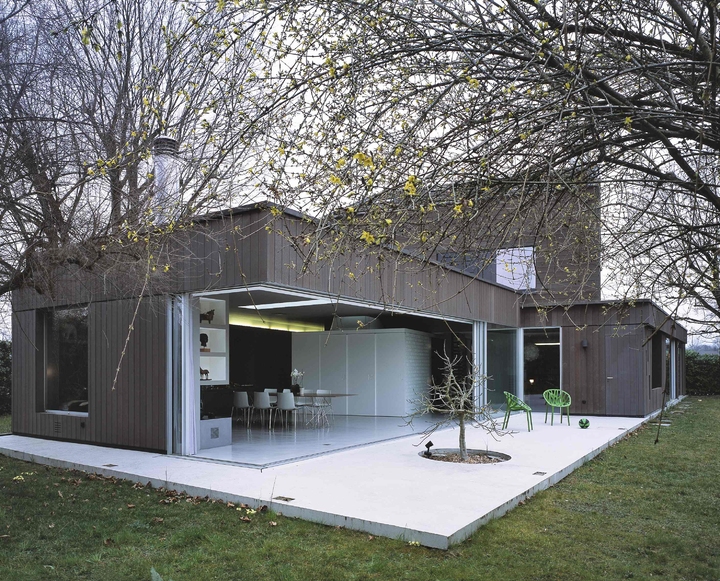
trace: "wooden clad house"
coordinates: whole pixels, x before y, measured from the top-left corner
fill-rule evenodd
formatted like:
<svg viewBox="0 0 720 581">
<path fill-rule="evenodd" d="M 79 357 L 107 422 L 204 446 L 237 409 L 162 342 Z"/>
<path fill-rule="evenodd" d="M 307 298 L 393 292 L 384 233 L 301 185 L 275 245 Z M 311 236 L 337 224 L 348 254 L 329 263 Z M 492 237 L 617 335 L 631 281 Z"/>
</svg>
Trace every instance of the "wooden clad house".
<svg viewBox="0 0 720 581">
<path fill-rule="evenodd" d="M 225 211 L 199 220 L 196 227 L 180 236 L 168 275 L 152 274 L 150 285 L 142 289 L 122 268 L 96 275 L 68 270 L 58 274 L 51 297 L 26 289 L 13 293 L 13 371 L 12 432 L 18 434 L 180 454 L 193 454 L 211 443 L 202 418 L 226 418 L 230 413 L 233 389 L 290 388 L 292 370 L 302 370 L 304 387 L 359 395 L 332 402 L 335 415 L 403 416 L 412 411 L 411 396 L 427 391 L 431 376 L 438 374 L 438 351 L 467 354 L 489 379 L 477 399 L 500 405 L 503 391 L 510 391 L 540 406 L 539 395 L 548 387 L 561 387 L 573 396 L 572 414 L 644 416 L 658 409 L 666 386 L 674 397 L 683 394 L 685 330 L 648 301 L 618 306 L 597 301 L 575 302 L 571 308 L 532 305 L 526 300 L 529 289 L 508 278 L 500 266 L 513 253 L 498 254 L 495 276 L 478 277 L 438 261 L 420 264 L 404 258 L 382 260 L 360 254 L 302 272 L 303 257 L 289 240 L 300 235 L 305 225 L 301 216 L 283 211 L 284 233 L 270 226 L 279 212 L 267 203 Z M 350 278 L 345 268 L 349 264 L 366 275 Z"/>
</svg>

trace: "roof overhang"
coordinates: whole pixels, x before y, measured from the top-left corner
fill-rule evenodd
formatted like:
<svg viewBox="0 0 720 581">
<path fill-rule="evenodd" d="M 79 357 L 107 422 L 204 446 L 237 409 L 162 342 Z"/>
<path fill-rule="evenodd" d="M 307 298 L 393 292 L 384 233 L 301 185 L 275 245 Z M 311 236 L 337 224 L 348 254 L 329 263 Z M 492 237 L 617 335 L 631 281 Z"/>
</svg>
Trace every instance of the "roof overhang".
<svg viewBox="0 0 720 581">
<path fill-rule="evenodd" d="M 230 312 L 249 313 L 253 312 L 260 316 L 267 315 L 281 316 L 293 320 L 307 320 L 337 317 L 363 316 L 376 317 L 382 314 L 393 314 L 414 316 L 457 323 L 472 324 L 473 320 L 446 316 L 439 313 L 406 308 L 400 305 L 393 305 L 361 300 L 349 297 L 270 284 L 258 284 L 244 287 L 193 293 L 196 296 L 223 296 L 227 298 Z"/>
</svg>

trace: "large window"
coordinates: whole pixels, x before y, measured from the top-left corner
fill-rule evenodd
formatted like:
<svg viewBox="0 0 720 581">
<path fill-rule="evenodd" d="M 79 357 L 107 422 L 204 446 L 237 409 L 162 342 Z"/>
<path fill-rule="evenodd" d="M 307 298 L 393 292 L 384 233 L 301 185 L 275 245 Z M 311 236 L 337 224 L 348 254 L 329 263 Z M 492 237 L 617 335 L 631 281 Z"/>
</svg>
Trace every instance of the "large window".
<svg viewBox="0 0 720 581">
<path fill-rule="evenodd" d="M 58 411 L 88 413 L 88 342 L 87 307 L 77 308 L 57 309 L 44 311 L 45 393 L 45 409 L 49 411 Z"/>
<path fill-rule="evenodd" d="M 504 391 L 517 395 L 517 373 L 516 364 L 517 358 L 516 354 L 517 348 L 517 329 L 505 329 L 489 326 L 487 333 L 487 403 L 498 406 L 505 403 Z"/>
<path fill-rule="evenodd" d="M 496 255 L 496 283 L 510 287 L 516 290 L 533 290 L 536 286 L 536 275 L 534 261 L 534 247 L 523 247 L 519 248 L 511 248 L 499 250 Z"/>
</svg>

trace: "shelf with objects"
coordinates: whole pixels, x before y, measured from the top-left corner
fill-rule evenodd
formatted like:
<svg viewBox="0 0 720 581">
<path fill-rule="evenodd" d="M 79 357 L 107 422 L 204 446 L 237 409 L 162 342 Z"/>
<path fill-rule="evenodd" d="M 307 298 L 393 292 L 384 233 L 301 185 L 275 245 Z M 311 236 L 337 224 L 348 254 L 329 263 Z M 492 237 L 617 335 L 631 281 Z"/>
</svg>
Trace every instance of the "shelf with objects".
<svg viewBox="0 0 720 581">
<path fill-rule="evenodd" d="M 227 396 L 231 396 L 228 383 L 229 373 L 229 322 L 227 300 L 205 297 L 199 297 L 199 319 L 196 348 L 199 355 L 200 411 L 200 448 L 205 449 L 232 444 L 232 425 L 230 416 L 231 406 L 222 405 L 222 400 L 225 395 L 223 387 L 227 388 Z"/>
<path fill-rule="evenodd" d="M 199 331 L 197 339 L 197 347 L 199 354 L 199 377 L 201 386 L 220 385 L 227 385 L 229 376 L 228 345 L 228 310 L 226 300 L 206 297 L 200 297 L 199 302 Z"/>
</svg>

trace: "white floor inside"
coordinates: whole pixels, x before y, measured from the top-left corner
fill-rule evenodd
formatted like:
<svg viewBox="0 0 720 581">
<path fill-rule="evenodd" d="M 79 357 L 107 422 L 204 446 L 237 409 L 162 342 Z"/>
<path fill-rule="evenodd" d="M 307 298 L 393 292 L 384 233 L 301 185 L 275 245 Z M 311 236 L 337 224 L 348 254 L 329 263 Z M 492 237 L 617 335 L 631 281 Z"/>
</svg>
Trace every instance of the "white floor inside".
<svg viewBox="0 0 720 581">
<path fill-rule="evenodd" d="M 284 426 L 278 421 L 271 430 L 265 425 L 256 424 L 248 428 L 238 422 L 233 422 L 232 445 L 200 450 L 195 457 L 226 462 L 230 462 L 249 467 L 264 468 L 302 460 L 325 454 L 405 437 L 416 436 L 413 442 L 419 444 L 424 430 L 434 422 L 426 419 L 416 419 L 410 426 L 404 418 L 389 417 L 339 416 L 335 415 L 327 427 L 316 427 L 305 425 L 301 419 L 294 425 Z"/>
</svg>

